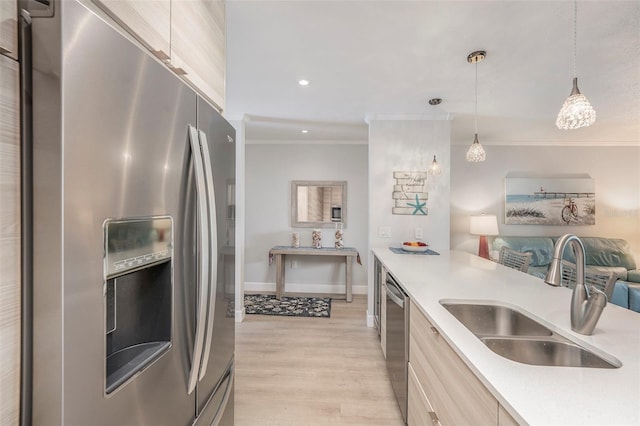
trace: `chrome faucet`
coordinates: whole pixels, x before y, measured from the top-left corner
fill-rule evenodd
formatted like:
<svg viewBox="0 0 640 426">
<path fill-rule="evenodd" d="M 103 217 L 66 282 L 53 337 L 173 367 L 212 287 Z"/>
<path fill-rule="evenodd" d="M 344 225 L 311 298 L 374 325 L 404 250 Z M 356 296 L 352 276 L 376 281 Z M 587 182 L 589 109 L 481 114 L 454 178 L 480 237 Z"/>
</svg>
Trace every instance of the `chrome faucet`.
<svg viewBox="0 0 640 426">
<path fill-rule="evenodd" d="M 566 234 L 559 238 L 555 245 L 553 258 L 544 281 L 551 286 L 560 286 L 562 283 L 562 259 L 565 248 L 570 243 L 575 253 L 576 261 L 576 281 L 572 296 L 570 311 L 571 326 L 572 330 L 578 333 L 586 335 L 591 335 L 599 319 L 601 314 L 607 303 L 607 297 L 605 293 L 594 287 L 588 289 L 585 283 L 585 251 L 583 243 L 577 236 L 570 234 Z"/>
</svg>

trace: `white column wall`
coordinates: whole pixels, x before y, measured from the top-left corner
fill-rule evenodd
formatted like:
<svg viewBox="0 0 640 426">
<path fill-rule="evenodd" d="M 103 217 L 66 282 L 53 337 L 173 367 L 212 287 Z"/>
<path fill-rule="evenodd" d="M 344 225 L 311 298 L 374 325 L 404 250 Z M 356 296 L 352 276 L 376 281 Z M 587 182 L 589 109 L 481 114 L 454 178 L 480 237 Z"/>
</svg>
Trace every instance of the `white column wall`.
<svg viewBox="0 0 640 426">
<path fill-rule="evenodd" d="M 450 120 L 410 119 L 382 119 L 369 120 L 369 247 L 382 247 L 401 244 L 402 241 L 415 240 L 415 228 L 422 228 L 424 241 L 431 245 L 432 249 L 439 252 L 448 251 L 450 247 Z M 426 171 L 431 164 L 434 153 L 443 170 L 442 174 L 428 177 L 427 190 L 429 197 L 427 201 L 428 215 L 392 215 L 393 204 L 392 195 L 394 182 L 393 171 Z M 373 326 L 373 276 L 369 273 L 369 299 L 367 319 L 369 326 Z M 389 227 L 391 231 L 391 238 L 383 238 L 379 236 L 380 227 Z M 368 253 L 369 270 L 373 270 L 373 257 Z"/>
<path fill-rule="evenodd" d="M 245 264 L 244 260 L 245 246 L 245 133 L 246 117 L 241 120 L 230 121 L 236 130 L 236 186 L 235 227 L 235 306 L 234 306 L 236 322 L 241 322 L 244 318 L 245 314 L 244 301 L 244 276 Z"/>
</svg>

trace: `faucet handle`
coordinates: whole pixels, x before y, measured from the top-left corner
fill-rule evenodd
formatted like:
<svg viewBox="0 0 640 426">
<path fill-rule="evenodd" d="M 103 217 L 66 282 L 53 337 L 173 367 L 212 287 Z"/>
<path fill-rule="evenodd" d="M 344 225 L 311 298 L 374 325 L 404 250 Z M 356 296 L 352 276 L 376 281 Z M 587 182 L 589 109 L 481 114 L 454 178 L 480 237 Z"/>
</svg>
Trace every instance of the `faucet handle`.
<svg viewBox="0 0 640 426">
<path fill-rule="evenodd" d="M 595 286 L 591 285 L 589 288 L 589 293 L 590 297 L 596 296 L 597 294 L 597 302 L 603 303 L 599 301 L 603 298 L 601 296 L 605 297 L 604 298 L 604 306 L 608 302 L 608 298 L 605 292 L 601 290 Z"/>
<path fill-rule="evenodd" d="M 590 291 L 592 292 L 588 299 L 583 302 L 581 313 L 572 318 L 572 330 L 585 335 L 591 335 L 603 311 L 607 304 L 607 297 L 605 293 L 593 286 L 591 286 Z"/>
</svg>

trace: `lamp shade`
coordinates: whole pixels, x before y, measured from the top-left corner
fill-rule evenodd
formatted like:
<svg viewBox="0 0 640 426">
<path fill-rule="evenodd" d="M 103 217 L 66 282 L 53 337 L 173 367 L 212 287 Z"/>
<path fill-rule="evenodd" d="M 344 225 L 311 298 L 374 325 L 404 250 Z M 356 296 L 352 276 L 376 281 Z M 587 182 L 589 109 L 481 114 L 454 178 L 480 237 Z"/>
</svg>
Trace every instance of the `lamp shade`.
<svg viewBox="0 0 640 426">
<path fill-rule="evenodd" d="M 473 235 L 488 236 L 499 235 L 498 227 L 497 218 L 495 215 L 486 215 L 475 215 L 471 216 L 470 221 L 470 233 Z"/>
</svg>

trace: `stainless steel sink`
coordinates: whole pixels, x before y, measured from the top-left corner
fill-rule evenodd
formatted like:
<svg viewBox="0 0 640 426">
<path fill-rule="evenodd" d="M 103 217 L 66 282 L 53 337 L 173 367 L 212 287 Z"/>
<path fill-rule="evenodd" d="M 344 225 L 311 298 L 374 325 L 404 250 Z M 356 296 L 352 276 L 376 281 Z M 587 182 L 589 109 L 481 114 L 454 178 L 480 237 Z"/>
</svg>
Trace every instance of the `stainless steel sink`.
<svg viewBox="0 0 640 426">
<path fill-rule="evenodd" d="M 489 335 L 494 336 L 551 336 L 553 332 L 543 325 L 516 310 L 505 306 L 499 305 L 461 304 L 443 304 L 444 307 L 477 336 Z"/>
<path fill-rule="evenodd" d="M 440 303 L 446 309 L 490 349 L 497 354 L 514 361 L 532 365 L 598 368 L 618 368 L 622 365 L 620 361 L 610 355 L 597 353 L 570 339 L 555 332 L 544 325 L 525 312 L 499 304 L 461 302 L 444 300 Z"/>
<path fill-rule="evenodd" d="M 546 339 L 542 340 L 534 339 L 496 338 L 482 338 L 481 340 L 490 349 L 497 354 L 509 359 L 526 364 L 548 366 L 562 366 L 571 367 L 573 366 L 595 368 L 617 368 L 621 365 L 614 365 L 590 351 L 574 343 L 567 343 L 553 339 Z"/>
</svg>

